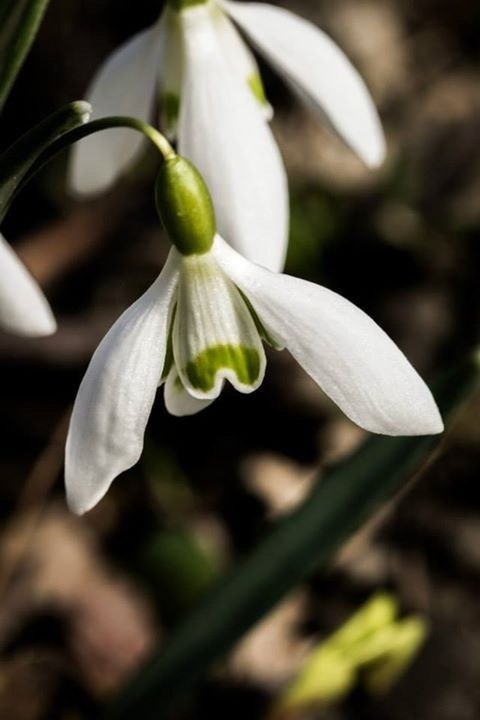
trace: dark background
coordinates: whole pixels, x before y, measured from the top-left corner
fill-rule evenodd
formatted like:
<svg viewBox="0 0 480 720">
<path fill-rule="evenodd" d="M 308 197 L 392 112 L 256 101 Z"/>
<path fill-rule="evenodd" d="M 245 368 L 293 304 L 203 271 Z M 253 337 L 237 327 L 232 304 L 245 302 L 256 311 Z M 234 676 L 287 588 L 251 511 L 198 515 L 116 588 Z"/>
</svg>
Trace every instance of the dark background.
<svg viewBox="0 0 480 720">
<path fill-rule="evenodd" d="M 316 470 L 329 466 L 359 444 L 365 435 L 334 408 L 286 354 L 270 352 L 266 382 L 252 397 L 228 391 L 198 418 L 178 419 L 166 415 L 160 392 L 148 428 L 144 457 L 136 467 L 120 478 L 98 508 L 79 520 L 66 511 L 62 482 L 62 460 L 67 416 L 90 356 L 107 328 L 158 274 L 169 248 L 155 212 L 152 192 L 156 158 L 147 155 L 134 173 L 103 197 L 79 204 L 67 196 L 64 180 L 67 157 L 56 160 L 17 199 L 2 229 L 46 291 L 60 324 L 55 337 L 31 341 L 0 335 L 0 509 L 0 720 L 73 720 L 92 717 L 213 581 L 252 549 L 273 521 L 307 493 Z M 291 180 L 292 228 L 287 271 L 332 287 L 366 310 L 390 333 L 428 380 L 476 346 L 479 325 L 480 131 L 480 11 L 475 1 L 389 0 L 292 0 L 284 4 L 328 30 L 361 70 L 380 110 L 388 138 L 389 158 L 380 171 L 371 173 L 291 97 L 277 76 L 261 65 L 267 93 L 276 111 L 273 128 L 283 152 Z M 435 460 L 413 489 L 353 540 L 327 576 L 319 576 L 298 591 L 240 645 L 179 711 L 178 718 L 206 718 L 220 712 L 230 718 L 264 718 L 270 702 L 301 667 L 307 647 L 332 631 L 378 589 L 391 589 L 405 613 L 421 613 L 430 623 L 430 636 L 418 659 L 391 692 L 372 699 L 360 686 L 340 703 L 309 715 L 342 720 L 476 720 L 480 715 L 480 430 L 478 397 L 471 400 Z M 157 18 L 162 3 L 147 1 L 52 0 L 41 31 L 0 120 L 2 146 L 63 103 L 80 98 L 100 62 L 119 43 Z"/>
</svg>

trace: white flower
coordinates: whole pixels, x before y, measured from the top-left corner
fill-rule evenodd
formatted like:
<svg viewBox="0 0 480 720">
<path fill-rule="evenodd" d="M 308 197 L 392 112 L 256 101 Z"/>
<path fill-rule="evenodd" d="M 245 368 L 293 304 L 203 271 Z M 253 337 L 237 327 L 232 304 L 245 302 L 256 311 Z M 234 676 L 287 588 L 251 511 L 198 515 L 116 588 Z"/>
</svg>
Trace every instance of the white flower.
<svg viewBox="0 0 480 720">
<path fill-rule="evenodd" d="M 56 323 L 47 301 L 38 285 L 0 233 L 0 328 L 15 334 L 34 337 L 50 335 L 56 331 Z"/>
<path fill-rule="evenodd" d="M 413 435 L 441 433 L 442 421 L 430 391 L 396 345 L 363 311 L 332 291 L 303 280 L 269 271 L 243 258 L 215 232 L 213 212 L 207 190 L 191 165 L 178 157 L 167 161 L 157 187 L 157 205 L 174 245 L 162 273 L 146 293 L 120 317 L 98 347 L 80 387 L 72 415 L 66 450 L 66 483 L 69 506 L 79 514 L 92 508 L 103 496 L 116 476 L 136 463 L 142 451 L 144 433 L 158 386 L 164 384 L 165 404 L 170 413 L 180 416 L 199 412 L 219 397 L 226 380 L 242 393 L 252 393 L 263 381 L 266 363 L 262 339 L 279 349 L 285 348 L 349 418 L 367 430 L 390 435 Z"/>
<path fill-rule="evenodd" d="M 158 85 L 164 124 L 171 136 L 178 137 L 179 151 L 194 162 L 206 179 L 214 199 L 220 231 L 238 251 L 253 261 L 275 271 L 283 269 L 288 235 L 288 194 L 284 167 L 277 147 L 266 121 L 271 115 L 255 60 L 228 16 L 237 23 L 254 45 L 283 77 L 302 101 L 313 110 L 371 167 L 379 166 L 385 155 L 384 138 L 378 117 L 364 82 L 340 49 L 317 27 L 284 9 L 260 3 L 228 2 L 221 0 L 170 0 L 158 23 L 133 37 L 109 57 L 97 74 L 87 94 L 98 117 L 116 114 L 133 115 L 147 121 L 151 119 Z M 114 130 L 106 136 L 88 138 L 75 148 L 71 172 L 71 186 L 79 193 L 97 192 L 107 187 L 137 159 L 142 142 L 141 138 L 133 140 L 127 130 Z"/>
</svg>

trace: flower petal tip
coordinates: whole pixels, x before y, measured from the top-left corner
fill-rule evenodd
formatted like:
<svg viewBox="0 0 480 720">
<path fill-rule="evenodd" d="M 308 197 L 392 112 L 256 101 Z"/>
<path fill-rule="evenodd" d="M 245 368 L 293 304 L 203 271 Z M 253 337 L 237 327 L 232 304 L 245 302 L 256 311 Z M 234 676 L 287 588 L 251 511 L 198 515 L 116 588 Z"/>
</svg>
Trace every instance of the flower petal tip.
<svg viewBox="0 0 480 720">
<path fill-rule="evenodd" d="M 445 429 L 444 423 L 441 416 L 437 408 L 432 414 L 428 421 L 425 421 L 425 423 L 422 434 L 429 435 L 434 435 L 441 434 Z"/>
<path fill-rule="evenodd" d="M 87 506 L 85 506 L 76 499 L 72 497 L 67 493 L 67 501 L 66 499 L 68 509 L 71 513 L 80 516 L 84 515 L 90 508 Z"/>
<path fill-rule="evenodd" d="M 81 516 L 92 510 L 103 498 L 109 490 L 116 476 L 103 478 L 103 482 L 98 482 L 98 478 L 93 477 L 89 478 L 87 474 L 84 475 L 77 472 L 73 476 L 68 450 L 68 439 L 67 444 L 65 475 L 65 483 L 66 501 L 69 511 L 76 515 Z"/>
<path fill-rule="evenodd" d="M 436 435 L 444 432 L 444 423 L 437 405 L 433 396 L 427 386 L 425 386 L 426 392 L 423 393 L 423 399 L 418 402 L 418 411 L 415 416 L 411 419 L 411 423 L 406 423 L 406 430 L 405 435 Z M 412 407 L 415 411 L 415 406 Z"/>
<path fill-rule="evenodd" d="M 35 323 L 35 324 L 16 329 L 15 330 L 16 334 L 22 335 L 25 337 L 35 338 L 48 337 L 56 333 L 58 327 L 52 313 L 46 314 L 42 317 L 37 317 Z"/>
<path fill-rule="evenodd" d="M 69 511 L 74 514 L 80 516 L 86 513 L 89 509 L 89 505 L 78 491 L 78 487 L 76 487 L 76 483 L 69 482 L 66 475 L 65 480 L 66 503 Z"/>
<path fill-rule="evenodd" d="M 57 330 L 57 324 L 52 312 L 43 297 L 37 297 L 35 305 L 35 311 L 28 314 L 19 314 L 12 318 L 0 320 L 1 327 L 7 332 L 26 338 L 32 339 L 52 336 Z"/>
<path fill-rule="evenodd" d="M 357 152 L 367 167 L 372 170 L 376 170 L 382 166 L 387 156 L 387 147 L 385 137 L 382 130 L 380 128 L 377 136 L 371 140 L 369 144 L 364 146 L 361 150 L 357 149 Z"/>
<path fill-rule="evenodd" d="M 432 405 L 428 408 L 424 408 L 422 412 L 417 412 L 413 415 L 409 413 L 397 419 L 391 418 L 384 424 L 377 419 L 374 423 L 368 422 L 363 423 L 358 417 L 353 420 L 366 430 L 372 433 L 395 437 L 408 437 L 438 435 L 444 431 L 444 424 L 439 411 L 432 397 Z"/>
<path fill-rule="evenodd" d="M 56 333 L 58 326 L 50 306 L 49 306 L 46 301 L 42 313 L 38 315 L 37 319 L 36 326 L 33 330 L 32 334 L 39 337 L 46 336 L 50 336 Z"/>
</svg>

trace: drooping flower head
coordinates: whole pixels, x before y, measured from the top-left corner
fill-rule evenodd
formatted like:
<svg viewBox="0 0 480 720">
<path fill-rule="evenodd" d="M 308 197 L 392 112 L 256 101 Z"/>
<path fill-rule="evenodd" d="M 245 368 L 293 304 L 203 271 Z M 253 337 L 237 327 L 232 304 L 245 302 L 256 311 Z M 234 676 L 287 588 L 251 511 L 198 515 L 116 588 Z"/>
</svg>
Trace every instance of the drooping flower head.
<svg viewBox="0 0 480 720">
<path fill-rule="evenodd" d="M 68 436 L 66 454 L 66 486 L 70 508 L 79 513 L 89 510 L 101 499 L 116 476 L 136 463 L 142 451 L 144 433 L 159 384 L 164 386 L 165 405 L 170 413 L 179 416 L 194 414 L 210 405 L 220 394 L 227 381 L 243 394 L 253 392 L 262 382 L 266 367 L 264 341 L 277 349 L 286 348 L 314 380 L 348 417 L 369 431 L 391 435 L 412 435 L 440 433 L 444 426 L 429 389 L 391 339 L 365 313 L 334 292 L 306 281 L 269 271 L 240 256 L 217 234 L 212 200 L 202 177 L 188 161 L 172 153 L 163 165 L 157 182 L 156 197 L 159 212 L 173 245 L 163 271 L 147 292 L 118 319 L 95 352 L 77 395 Z"/>
<path fill-rule="evenodd" d="M 245 257 L 272 270 L 281 270 L 284 264 L 288 230 L 288 191 L 282 159 L 268 125 L 271 114 L 255 59 L 236 28 L 237 24 L 255 47 L 282 76 L 297 96 L 325 122 L 371 167 L 379 166 L 385 154 L 385 142 L 377 114 L 363 80 L 340 49 L 320 29 L 285 9 L 265 4 L 218 0 L 170 0 L 158 22 L 152 27 L 136 35 L 109 57 L 98 72 L 88 92 L 97 117 L 115 114 L 132 115 L 147 121 L 151 120 L 158 86 L 163 126 L 178 143 L 179 151 L 197 166 L 208 184 L 215 204 L 220 233 Z M 75 149 L 71 175 L 73 189 L 81 193 L 97 192 L 107 187 L 135 161 L 141 148 L 141 139 L 133 141 L 127 131 L 118 130 L 107 139 L 91 138 Z M 216 147 L 215 158 L 210 150 Z"/>
</svg>

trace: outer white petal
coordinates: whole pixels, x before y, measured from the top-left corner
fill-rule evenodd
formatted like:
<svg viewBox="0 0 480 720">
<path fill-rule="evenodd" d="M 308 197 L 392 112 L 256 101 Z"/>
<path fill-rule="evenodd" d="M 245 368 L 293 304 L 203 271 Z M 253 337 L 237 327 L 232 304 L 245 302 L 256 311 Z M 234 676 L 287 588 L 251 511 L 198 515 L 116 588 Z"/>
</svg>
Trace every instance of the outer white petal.
<svg viewBox="0 0 480 720">
<path fill-rule="evenodd" d="M 280 270 L 284 265 L 288 235 L 288 192 L 284 166 L 274 139 L 258 108 L 258 104 L 247 86 L 236 73 L 229 71 L 229 65 L 221 50 L 211 12 L 207 6 L 200 5 L 181 12 L 184 30 L 185 60 L 185 74 L 179 125 L 179 152 L 192 160 L 205 178 L 213 197 L 219 230 L 237 250 L 256 262 L 275 271 Z"/>
<path fill-rule="evenodd" d="M 178 417 L 188 416 L 196 414 L 207 407 L 214 402 L 215 398 L 206 400 L 196 398 L 189 394 L 182 384 L 174 367 L 173 367 L 169 374 L 165 383 L 164 398 L 166 407 L 169 413 Z"/>
<path fill-rule="evenodd" d="M 165 267 L 159 277 L 146 293 L 123 314 L 106 335 L 93 356 L 77 395 L 71 419 L 66 448 L 65 475 L 68 505 L 73 511 L 80 514 L 89 510 L 104 496 L 115 477 L 136 463 L 142 452 L 144 431 L 149 417 L 164 363 L 171 306 L 177 279 L 177 251 L 172 251 Z"/>
<path fill-rule="evenodd" d="M 257 47 L 285 78 L 293 89 L 310 106 L 319 111 L 329 124 L 362 159 L 369 167 L 379 166 L 385 157 L 385 140 L 377 112 L 364 82 L 354 67 L 335 43 L 317 27 L 287 10 L 262 3 L 222 2 L 221 4 L 244 30 Z"/>
<path fill-rule="evenodd" d="M 132 116 L 148 122 L 151 118 L 157 83 L 162 40 L 162 26 L 159 22 L 153 27 L 139 33 L 129 40 L 108 57 L 97 73 L 86 95 L 93 108 L 93 118 L 97 119 L 108 116 L 119 115 Z M 121 128 L 102 131 L 86 138 L 75 145 L 72 155 L 69 181 L 72 190 L 79 194 L 88 194 L 97 193 L 111 186 L 137 159 L 142 148 L 143 138 L 141 134 L 130 129 Z"/>
<path fill-rule="evenodd" d="M 159 81 L 160 89 L 160 125 L 169 138 L 173 140 L 176 136 L 182 86 L 183 70 L 183 44 L 180 15 L 178 11 L 172 10 L 168 5 L 164 11 L 162 20 L 163 24 L 163 39 L 161 51 Z"/>
<path fill-rule="evenodd" d="M 233 72 L 237 73 L 251 89 L 261 109 L 263 117 L 268 121 L 272 120 L 273 114 L 273 110 L 271 106 L 265 98 L 263 86 L 258 66 L 254 57 L 233 24 L 224 12 L 218 10 L 215 15 L 215 21 L 219 40 L 224 54 L 228 61 Z M 261 98 L 256 95 L 257 90 L 260 90 Z"/>
<path fill-rule="evenodd" d="M 357 307 L 337 294 L 312 283 L 284 275 L 273 274 L 246 261 L 217 237 L 213 252 L 219 263 L 248 298 L 268 330 L 286 346 L 295 358 L 326 393 L 355 423 L 372 432 L 390 435 L 418 435 L 440 433 L 443 428 L 441 417 L 429 389 L 399 349 L 377 324 Z"/>
<path fill-rule="evenodd" d="M 12 333 L 28 336 L 48 336 L 56 331 L 56 323 L 49 305 L 40 288 L 0 233 L 0 327 Z"/>
<path fill-rule="evenodd" d="M 264 378 L 266 361 L 263 345 L 251 313 L 238 290 L 211 255 L 211 254 L 184 256 L 180 261 L 176 311 L 172 332 L 174 364 L 183 385 L 192 396 L 202 400 L 218 398 L 226 379 L 240 392 L 251 393 L 260 386 Z"/>
</svg>

